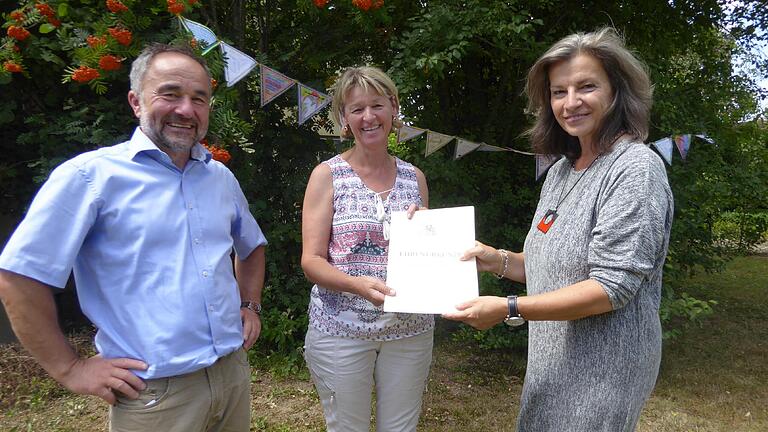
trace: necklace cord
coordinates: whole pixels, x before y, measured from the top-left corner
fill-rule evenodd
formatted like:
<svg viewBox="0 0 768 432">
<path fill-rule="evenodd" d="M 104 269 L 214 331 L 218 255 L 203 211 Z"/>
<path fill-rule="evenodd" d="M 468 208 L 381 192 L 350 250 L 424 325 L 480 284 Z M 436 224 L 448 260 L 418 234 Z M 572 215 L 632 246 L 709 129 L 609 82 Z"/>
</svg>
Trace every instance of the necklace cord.
<svg viewBox="0 0 768 432">
<path fill-rule="evenodd" d="M 574 183 L 564 197 L 563 192 L 567 183 L 567 180 L 570 175 L 563 181 L 563 186 L 559 195 L 557 203 L 554 209 L 555 213 L 559 208 L 562 203 L 570 194 L 574 189 L 581 179 L 585 176 L 587 172 L 602 155 L 601 152 L 589 165 L 582 173 L 579 177 Z"/>
</svg>

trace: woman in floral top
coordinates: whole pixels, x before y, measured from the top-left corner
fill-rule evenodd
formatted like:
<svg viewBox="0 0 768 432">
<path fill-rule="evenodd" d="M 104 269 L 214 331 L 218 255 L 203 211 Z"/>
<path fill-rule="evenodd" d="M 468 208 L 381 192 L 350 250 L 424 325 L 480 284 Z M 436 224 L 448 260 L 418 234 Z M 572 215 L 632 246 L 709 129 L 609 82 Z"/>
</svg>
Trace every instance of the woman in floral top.
<svg viewBox="0 0 768 432">
<path fill-rule="evenodd" d="M 328 431 L 368 431 L 370 424 L 372 387 L 376 389 L 376 425 L 378 431 L 415 431 L 431 360 L 434 321 L 431 315 L 388 313 L 381 310 L 385 295 L 395 295 L 394 291 L 385 285 L 391 211 L 401 211 L 428 206 L 428 191 L 425 176 L 418 168 L 389 154 L 387 145 L 390 132 L 401 124 L 397 117 L 399 107 L 398 92 L 390 78 L 376 67 L 347 68 L 337 80 L 333 94 L 332 114 L 341 128 L 341 138 L 354 138 L 354 146 L 345 152 L 319 164 L 311 174 L 304 199 L 302 230 L 303 245 L 302 266 L 307 278 L 316 284 L 312 287 L 309 310 L 309 325 L 305 345 L 305 357 L 323 407 Z"/>
</svg>

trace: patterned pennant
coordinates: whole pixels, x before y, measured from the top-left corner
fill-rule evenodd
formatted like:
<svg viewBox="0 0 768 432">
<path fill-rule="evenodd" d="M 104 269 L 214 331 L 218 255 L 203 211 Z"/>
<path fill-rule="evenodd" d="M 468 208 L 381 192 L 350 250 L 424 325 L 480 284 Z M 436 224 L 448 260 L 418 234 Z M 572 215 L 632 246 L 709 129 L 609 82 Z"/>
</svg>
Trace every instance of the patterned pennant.
<svg viewBox="0 0 768 432">
<path fill-rule="evenodd" d="M 427 130 L 404 125 L 399 129 L 398 136 L 398 143 L 400 143 L 414 138 L 419 136 L 423 134 Z"/>
<path fill-rule="evenodd" d="M 260 68 L 261 74 L 261 107 L 263 107 L 274 99 L 294 85 L 296 81 L 262 64 Z"/>
<path fill-rule="evenodd" d="M 476 150 L 478 151 L 493 152 L 505 151 L 509 151 L 509 149 L 501 147 L 489 145 L 484 143 Z"/>
<path fill-rule="evenodd" d="M 690 133 L 685 135 L 676 135 L 674 138 L 675 143 L 680 153 L 683 160 L 685 160 L 690 147 L 691 137 Z"/>
<path fill-rule="evenodd" d="M 560 156 L 556 155 L 542 154 L 535 154 L 535 180 L 538 181 L 548 170 L 556 161 L 560 159 Z"/>
<path fill-rule="evenodd" d="M 191 32 L 196 40 L 203 43 L 205 47 L 202 53 L 204 55 L 214 48 L 219 45 L 220 42 L 215 34 L 211 29 L 204 25 L 191 20 L 186 19 L 182 17 L 179 17 L 183 26 L 190 32 Z"/>
<path fill-rule="evenodd" d="M 226 62 L 226 66 L 224 71 L 225 75 L 225 79 L 228 87 L 232 86 L 253 70 L 258 63 L 253 58 L 224 42 L 221 42 L 220 46 Z"/>
<path fill-rule="evenodd" d="M 328 95 L 318 91 L 317 91 L 300 83 L 298 85 L 298 99 L 299 103 L 298 114 L 298 124 L 300 125 L 310 118 L 330 103 L 331 99 Z"/>
<path fill-rule="evenodd" d="M 458 138 L 454 156 L 454 160 L 456 160 L 475 150 L 483 144 L 477 143 L 465 140 L 465 139 Z"/>
<path fill-rule="evenodd" d="M 661 139 L 656 141 L 652 143 L 657 149 L 662 157 L 668 165 L 672 166 L 673 146 L 673 141 L 668 137 Z"/>
<path fill-rule="evenodd" d="M 439 149 L 446 145 L 456 137 L 431 131 L 427 131 L 427 143 L 426 147 L 425 156 L 428 156 Z"/>
<path fill-rule="evenodd" d="M 704 134 L 696 134 L 695 136 L 702 139 L 710 144 L 715 144 L 715 141 L 711 138 Z"/>
</svg>

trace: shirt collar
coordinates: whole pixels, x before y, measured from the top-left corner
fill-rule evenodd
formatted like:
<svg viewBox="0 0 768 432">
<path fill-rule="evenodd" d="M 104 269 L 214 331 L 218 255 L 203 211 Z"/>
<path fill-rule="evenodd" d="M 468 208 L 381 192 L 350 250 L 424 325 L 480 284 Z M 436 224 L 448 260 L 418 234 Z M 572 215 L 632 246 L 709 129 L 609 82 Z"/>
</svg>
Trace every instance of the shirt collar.
<svg viewBox="0 0 768 432">
<path fill-rule="evenodd" d="M 129 154 L 132 160 L 140 153 L 151 153 L 157 156 L 161 153 L 167 155 L 159 149 L 153 141 L 137 126 L 128 144 L 129 148 Z M 212 154 L 199 143 L 195 143 L 191 150 L 190 159 L 207 163 L 211 160 Z"/>
<path fill-rule="evenodd" d="M 212 153 L 203 146 L 198 142 L 192 147 L 191 152 L 191 156 L 190 154 L 191 159 L 197 160 L 206 163 L 210 161 L 212 157 Z"/>
</svg>

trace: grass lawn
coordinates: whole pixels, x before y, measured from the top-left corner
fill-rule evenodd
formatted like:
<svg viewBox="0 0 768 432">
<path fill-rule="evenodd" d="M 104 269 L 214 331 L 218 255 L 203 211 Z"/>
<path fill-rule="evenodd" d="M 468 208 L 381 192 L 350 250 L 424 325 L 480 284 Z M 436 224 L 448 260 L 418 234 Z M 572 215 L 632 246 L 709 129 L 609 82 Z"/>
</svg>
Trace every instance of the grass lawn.
<svg viewBox="0 0 768 432">
<path fill-rule="evenodd" d="M 700 276 L 691 280 L 689 293 L 699 298 L 716 300 L 715 313 L 699 324 L 686 329 L 679 338 L 665 343 L 660 375 L 654 392 L 643 413 L 638 431 L 768 431 L 768 261 L 768 257 L 753 256 L 735 259 L 722 274 Z M 523 354 L 518 352 L 482 352 L 464 343 L 455 342 L 445 336 L 438 336 L 428 391 L 425 396 L 419 431 L 508 431 L 514 428 L 525 362 Z M 106 406 L 94 398 L 71 395 L 61 391 L 50 379 L 30 378 L 37 374 L 30 369 L 29 393 L 15 395 L 19 402 L 10 408 L 1 401 L 0 431 L 70 431 L 85 432 L 106 430 Z M 323 431 L 324 427 L 319 402 L 305 373 L 289 378 L 280 378 L 262 370 L 255 370 L 253 377 L 253 419 L 251 431 Z M 22 352 L 6 350 L 3 368 L 12 360 L 17 363 L 25 360 Z M 8 374 L 8 370 L 0 369 L 0 391 L 8 387 L 2 385 Z"/>
</svg>

